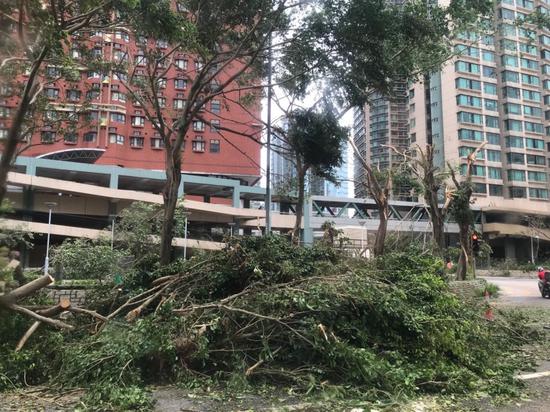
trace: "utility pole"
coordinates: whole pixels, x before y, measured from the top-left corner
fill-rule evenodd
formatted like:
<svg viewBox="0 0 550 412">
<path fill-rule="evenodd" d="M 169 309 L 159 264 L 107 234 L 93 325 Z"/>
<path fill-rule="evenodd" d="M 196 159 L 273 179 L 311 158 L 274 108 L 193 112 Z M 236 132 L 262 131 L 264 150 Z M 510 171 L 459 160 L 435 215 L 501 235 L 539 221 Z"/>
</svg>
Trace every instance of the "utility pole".
<svg viewBox="0 0 550 412">
<path fill-rule="evenodd" d="M 272 124 L 271 126 L 272 118 L 272 62 L 272 33 L 269 33 L 268 46 L 268 63 L 267 72 L 268 76 L 267 105 L 267 152 L 266 175 L 266 187 L 265 208 L 266 212 L 265 235 L 267 236 L 271 234 L 271 200 L 272 196 L 271 191 L 271 144 Z"/>
</svg>

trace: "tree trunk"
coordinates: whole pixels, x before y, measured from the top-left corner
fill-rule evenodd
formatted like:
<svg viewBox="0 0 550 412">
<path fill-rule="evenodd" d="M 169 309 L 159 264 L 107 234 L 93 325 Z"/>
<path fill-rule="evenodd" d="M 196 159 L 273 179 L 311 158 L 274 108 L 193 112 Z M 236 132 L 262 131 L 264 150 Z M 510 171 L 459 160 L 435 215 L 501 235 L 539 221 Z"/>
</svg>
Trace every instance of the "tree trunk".
<svg viewBox="0 0 550 412">
<path fill-rule="evenodd" d="M 4 144 L 0 161 L 0 205 L 3 201 L 7 192 L 7 177 L 11 167 L 17 155 L 17 148 L 20 138 L 22 126 L 25 118 L 31 105 L 32 94 L 39 69 L 49 49 L 44 48 L 33 64 L 26 84 L 21 96 L 21 99 L 14 116 Z"/>
<path fill-rule="evenodd" d="M 161 233 L 161 240 L 160 261 L 161 267 L 170 264 L 172 253 L 172 242 L 174 235 L 174 219 L 178 196 L 178 192 L 181 181 L 181 151 L 176 147 L 172 147 L 166 150 L 166 182 L 163 191 L 164 211 L 162 228 Z"/>
<path fill-rule="evenodd" d="M 469 231 L 469 225 L 460 225 L 459 228 L 460 254 L 458 263 L 457 268 L 457 280 L 466 280 L 466 277 L 470 259 L 469 258 L 470 254 Z"/>
<path fill-rule="evenodd" d="M 378 203 L 379 219 L 380 221 L 376 235 L 373 253 L 376 256 L 382 256 L 384 253 L 385 241 L 387 233 L 388 219 L 388 204 L 387 199 L 383 201 Z"/>
<path fill-rule="evenodd" d="M 306 170 L 302 166 L 300 161 L 297 162 L 298 180 L 298 198 L 296 206 L 296 218 L 292 234 L 292 242 L 295 244 L 299 244 L 300 240 L 301 226 L 302 222 L 303 212 L 305 197 L 305 180 Z"/>
</svg>

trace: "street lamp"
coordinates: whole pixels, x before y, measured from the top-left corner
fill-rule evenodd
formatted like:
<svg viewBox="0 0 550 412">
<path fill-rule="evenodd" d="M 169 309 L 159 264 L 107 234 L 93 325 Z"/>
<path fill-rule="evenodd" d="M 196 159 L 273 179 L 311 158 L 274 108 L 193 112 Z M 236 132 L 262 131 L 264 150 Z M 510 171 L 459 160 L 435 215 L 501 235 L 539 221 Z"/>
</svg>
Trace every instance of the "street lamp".
<svg viewBox="0 0 550 412">
<path fill-rule="evenodd" d="M 228 225 L 230 228 L 230 238 L 234 237 L 233 236 L 233 230 L 235 229 L 233 229 L 236 225 L 236 223 L 234 222 L 229 222 Z"/>
<path fill-rule="evenodd" d="M 187 241 L 188 223 L 188 218 L 191 213 L 192 212 L 185 212 L 184 214 L 185 218 L 184 231 L 184 260 L 186 260 L 187 256 Z"/>
<path fill-rule="evenodd" d="M 361 227 L 361 247 L 360 256 L 363 256 L 364 250 L 365 233 L 366 229 L 365 230 L 366 222 L 367 221 L 360 221 L 359 223 Z M 368 244 L 368 236 L 367 238 L 367 246 Z"/>
<path fill-rule="evenodd" d="M 55 202 L 45 202 L 45 204 L 48 208 L 48 223 L 47 242 L 47 246 L 45 259 L 44 270 L 44 274 L 47 275 L 49 270 L 49 253 L 50 243 L 51 227 L 51 223 L 52 209 L 58 204 Z"/>
</svg>

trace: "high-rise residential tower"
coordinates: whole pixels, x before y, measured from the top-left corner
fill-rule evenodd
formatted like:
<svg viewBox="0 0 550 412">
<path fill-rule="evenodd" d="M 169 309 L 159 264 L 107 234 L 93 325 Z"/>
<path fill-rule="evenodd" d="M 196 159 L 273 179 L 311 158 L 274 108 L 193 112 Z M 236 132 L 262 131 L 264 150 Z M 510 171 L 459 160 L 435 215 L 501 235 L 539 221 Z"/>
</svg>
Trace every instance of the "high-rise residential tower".
<svg viewBox="0 0 550 412">
<path fill-rule="evenodd" d="M 436 164 L 441 167 L 452 166 L 464 170 L 467 156 L 483 142 L 487 143 L 478 157 L 473 172 L 475 206 L 482 211 L 483 230 L 490 241 L 497 257 L 517 258 L 531 258 L 532 253 L 526 245 L 525 238 L 545 239 L 540 230 L 527 223 L 527 216 L 550 216 L 549 188 L 550 136 L 550 32 L 522 20 L 533 11 L 550 14 L 550 0 L 503 0 L 496 3 L 494 19 L 490 23 L 486 34 L 463 33 L 455 44 L 456 57 L 447 63 L 442 70 L 425 77 L 423 81 L 408 87 L 408 124 L 411 149 L 428 143 L 434 146 Z M 376 106 L 371 105 L 365 117 L 367 155 L 367 159 L 373 164 L 380 121 Z M 356 128 L 356 140 L 360 128 Z"/>
</svg>

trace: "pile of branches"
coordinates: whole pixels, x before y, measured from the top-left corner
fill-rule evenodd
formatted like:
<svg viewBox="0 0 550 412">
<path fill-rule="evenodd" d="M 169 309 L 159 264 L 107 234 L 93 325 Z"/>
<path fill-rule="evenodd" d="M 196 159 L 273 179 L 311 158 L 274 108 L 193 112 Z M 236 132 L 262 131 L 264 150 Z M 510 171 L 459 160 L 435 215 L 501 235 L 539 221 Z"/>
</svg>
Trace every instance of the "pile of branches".
<svg viewBox="0 0 550 412">
<path fill-rule="evenodd" d="M 153 377 L 204 376 L 261 383 L 276 382 L 309 391 L 331 387 L 348 388 L 376 397 L 383 393 L 414 393 L 420 391 L 465 391 L 485 381 L 488 387 L 495 387 L 496 381 L 510 383 L 520 360 L 508 355 L 529 339 L 528 333 L 507 318 L 493 323 L 482 318 L 482 308 L 466 305 L 449 291 L 447 283 L 437 275 L 442 264 L 438 259 L 416 253 L 395 253 L 370 262 L 345 259 L 332 249 L 321 245 L 311 248 L 295 248 L 282 238 L 233 239 L 225 250 L 197 257 L 180 265 L 176 274 L 157 273 L 148 288 L 125 299 L 118 298 L 115 308 L 102 319 L 96 319 L 102 332 L 69 346 L 62 375 L 74 385 L 106 378 L 109 383 L 140 384 Z"/>
</svg>

